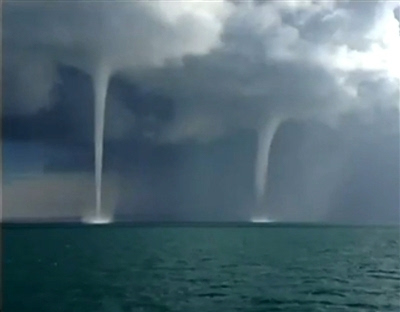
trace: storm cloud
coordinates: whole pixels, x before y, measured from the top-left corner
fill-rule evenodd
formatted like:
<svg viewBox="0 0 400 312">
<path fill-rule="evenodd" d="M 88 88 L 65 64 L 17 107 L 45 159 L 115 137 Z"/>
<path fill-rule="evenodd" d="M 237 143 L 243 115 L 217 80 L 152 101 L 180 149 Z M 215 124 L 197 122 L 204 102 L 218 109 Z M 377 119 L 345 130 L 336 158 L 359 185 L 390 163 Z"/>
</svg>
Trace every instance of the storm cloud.
<svg viewBox="0 0 400 312">
<path fill-rule="evenodd" d="M 363 184 L 363 166 L 372 167 L 379 157 L 385 157 L 386 167 L 376 167 L 369 179 L 381 179 L 392 186 L 382 189 L 375 188 L 377 198 L 391 198 L 386 216 L 399 214 L 399 206 L 395 194 L 400 182 L 388 173 L 398 171 L 398 151 L 393 147 L 398 137 L 398 117 L 400 64 L 398 60 L 400 49 L 398 12 L 395 2 L 305 1 L 298 2 L 274 1 L 237 2 L 233 1 L 189 2 L 167 1 L 110 3 L 94 2 L 14 3 L 10 1 L 3 6 L 3 58 L 4 80 L 3 140 L 41 143 L 54 150 L 63 147 L 66 158 L 76 159 L 81 154 L 82 163 L 71 161 L 69 166 L 80 172 L 93 170 L 94 88 L 92 81 L 100 69 L 109 74 L 105 127 L 105 171 L 117 172 L 120 177 L 118 206 L 122 214 L 158 218 L 177 218 L 201 220 L 248 219 L 255 204 L 254 187 L 267 193 L 265 204 L 272 216 L 284 220 L 354 220 L 351 207 L 367 203 L 353 199 L 374 187 Z M 60 171 L 65 164 L 53 155 L 46 159 L 47 171 Z M 354 163 L 360 157 L 366 157 L 364 164 Z M 378 214 L 378 208 L 368 208 Z"/>
</svg>

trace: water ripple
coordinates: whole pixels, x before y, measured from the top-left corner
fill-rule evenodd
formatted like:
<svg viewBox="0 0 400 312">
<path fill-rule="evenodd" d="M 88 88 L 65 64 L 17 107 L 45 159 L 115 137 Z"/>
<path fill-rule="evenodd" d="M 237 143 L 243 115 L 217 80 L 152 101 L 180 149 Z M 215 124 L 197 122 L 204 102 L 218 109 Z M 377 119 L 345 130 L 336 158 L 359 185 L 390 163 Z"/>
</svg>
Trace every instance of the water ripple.
<svg viewBox="0 0 400 312">
<path fill-rule="evenodd" d="M 219 228 L 167 228 L 135 229 L 114 227 L 104 231 L 99 227 L 88 230 L 84 228 L 21 230 L 4 233 L 3 294 L 4 312 L 29 312 L 34 311 L 47 312 L 62 311 L 97 312 L 180 311 L 185 312 L 246 311 L 341 312 L 363 312 L 367 311 L 392 312 L 400 311 L 399 292 L 400 288 L 399 241 L 398 230 L 387 230 L 336 228 L 307 229 L 297 228 L 273 229 Z M 209 232 L 213 232 L 211 242 Z M 74 247 L 66 249 L 67 244 Z"/>
</svg>

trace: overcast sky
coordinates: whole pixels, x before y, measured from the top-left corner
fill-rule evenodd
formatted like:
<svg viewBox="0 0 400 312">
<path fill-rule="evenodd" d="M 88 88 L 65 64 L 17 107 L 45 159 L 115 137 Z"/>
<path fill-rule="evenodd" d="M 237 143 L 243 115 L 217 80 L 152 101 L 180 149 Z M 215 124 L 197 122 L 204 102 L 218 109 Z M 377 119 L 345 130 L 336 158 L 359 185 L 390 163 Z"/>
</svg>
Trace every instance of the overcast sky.
<svg viewBox="0 0 400 312">
<path fill-rule="evenodd" d="M 103 72 L 109 76 L 106 104 L 104 158 L 104 209 L 114 212 L 117 218 L 140 220 L 183 220 L 204 221 L 251 220 L 257 203 L 256 196 L 259 157 L 269 162 L 262 207 L 270 218 L 282 221 L 306 221 L 368 223 L 398 223 L 400 219 L 399 115 L 400 45 L 399 10 L 395 1 L 216 1 L 205 2 L 174 1 L 130 2 L 8 2 L 3 5 L 3 218 L 50 218 L 83 216 L 94 207 L 94 80 Z M 263 129 L 279 119 L 268 154 L 263 153 L 259 138 Z"/>
</svg>

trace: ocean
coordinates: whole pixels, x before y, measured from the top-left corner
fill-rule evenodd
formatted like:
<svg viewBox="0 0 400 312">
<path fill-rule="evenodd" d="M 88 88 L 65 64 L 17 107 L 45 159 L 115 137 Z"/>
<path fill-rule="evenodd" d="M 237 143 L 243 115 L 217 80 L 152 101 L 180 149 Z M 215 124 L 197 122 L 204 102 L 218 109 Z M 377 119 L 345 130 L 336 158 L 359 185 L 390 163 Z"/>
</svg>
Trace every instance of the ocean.
<svg viewBox="0 0 400 312">
<path fill-rule="evenodd" d="M 82 226 L 40 225 L 4 226 L 2 231 L 3 247 L 3 312 L 48 312 L 155 311 L 213 312 L 224 311 L 294 311 L 298 312 L 327 311 L 400 311 L 400 239 L 398 227 L 351 227 L 278 225 L 272 226 L 202 226 L 182 225 L 178 226 L 148 225 L 144 226 L 115 224 L 107 226 Z"/>
</svg>

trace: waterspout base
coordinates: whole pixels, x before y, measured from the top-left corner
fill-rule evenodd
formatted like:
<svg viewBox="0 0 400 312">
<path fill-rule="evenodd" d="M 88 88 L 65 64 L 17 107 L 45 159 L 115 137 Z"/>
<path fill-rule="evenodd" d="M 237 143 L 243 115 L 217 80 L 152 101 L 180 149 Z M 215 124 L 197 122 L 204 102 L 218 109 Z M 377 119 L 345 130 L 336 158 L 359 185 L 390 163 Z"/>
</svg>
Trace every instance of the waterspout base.
<svg viewBox="0 0 400 312">
<path fill-rule="evenodd" d="M 88 224 L 96 225 L 100 225 L 112 223 L 112 219 L 110 217 L 104 216 L 93 216 L 89 217 L 83 218 L 82 222 Z"/>
<path fill-rule="evenodd" d="M 276 222 L 275 220 L 267 218 L 268 217 L 254 217 L 249 220 L 253 223 L 269 223 Z"/>
</svg>

